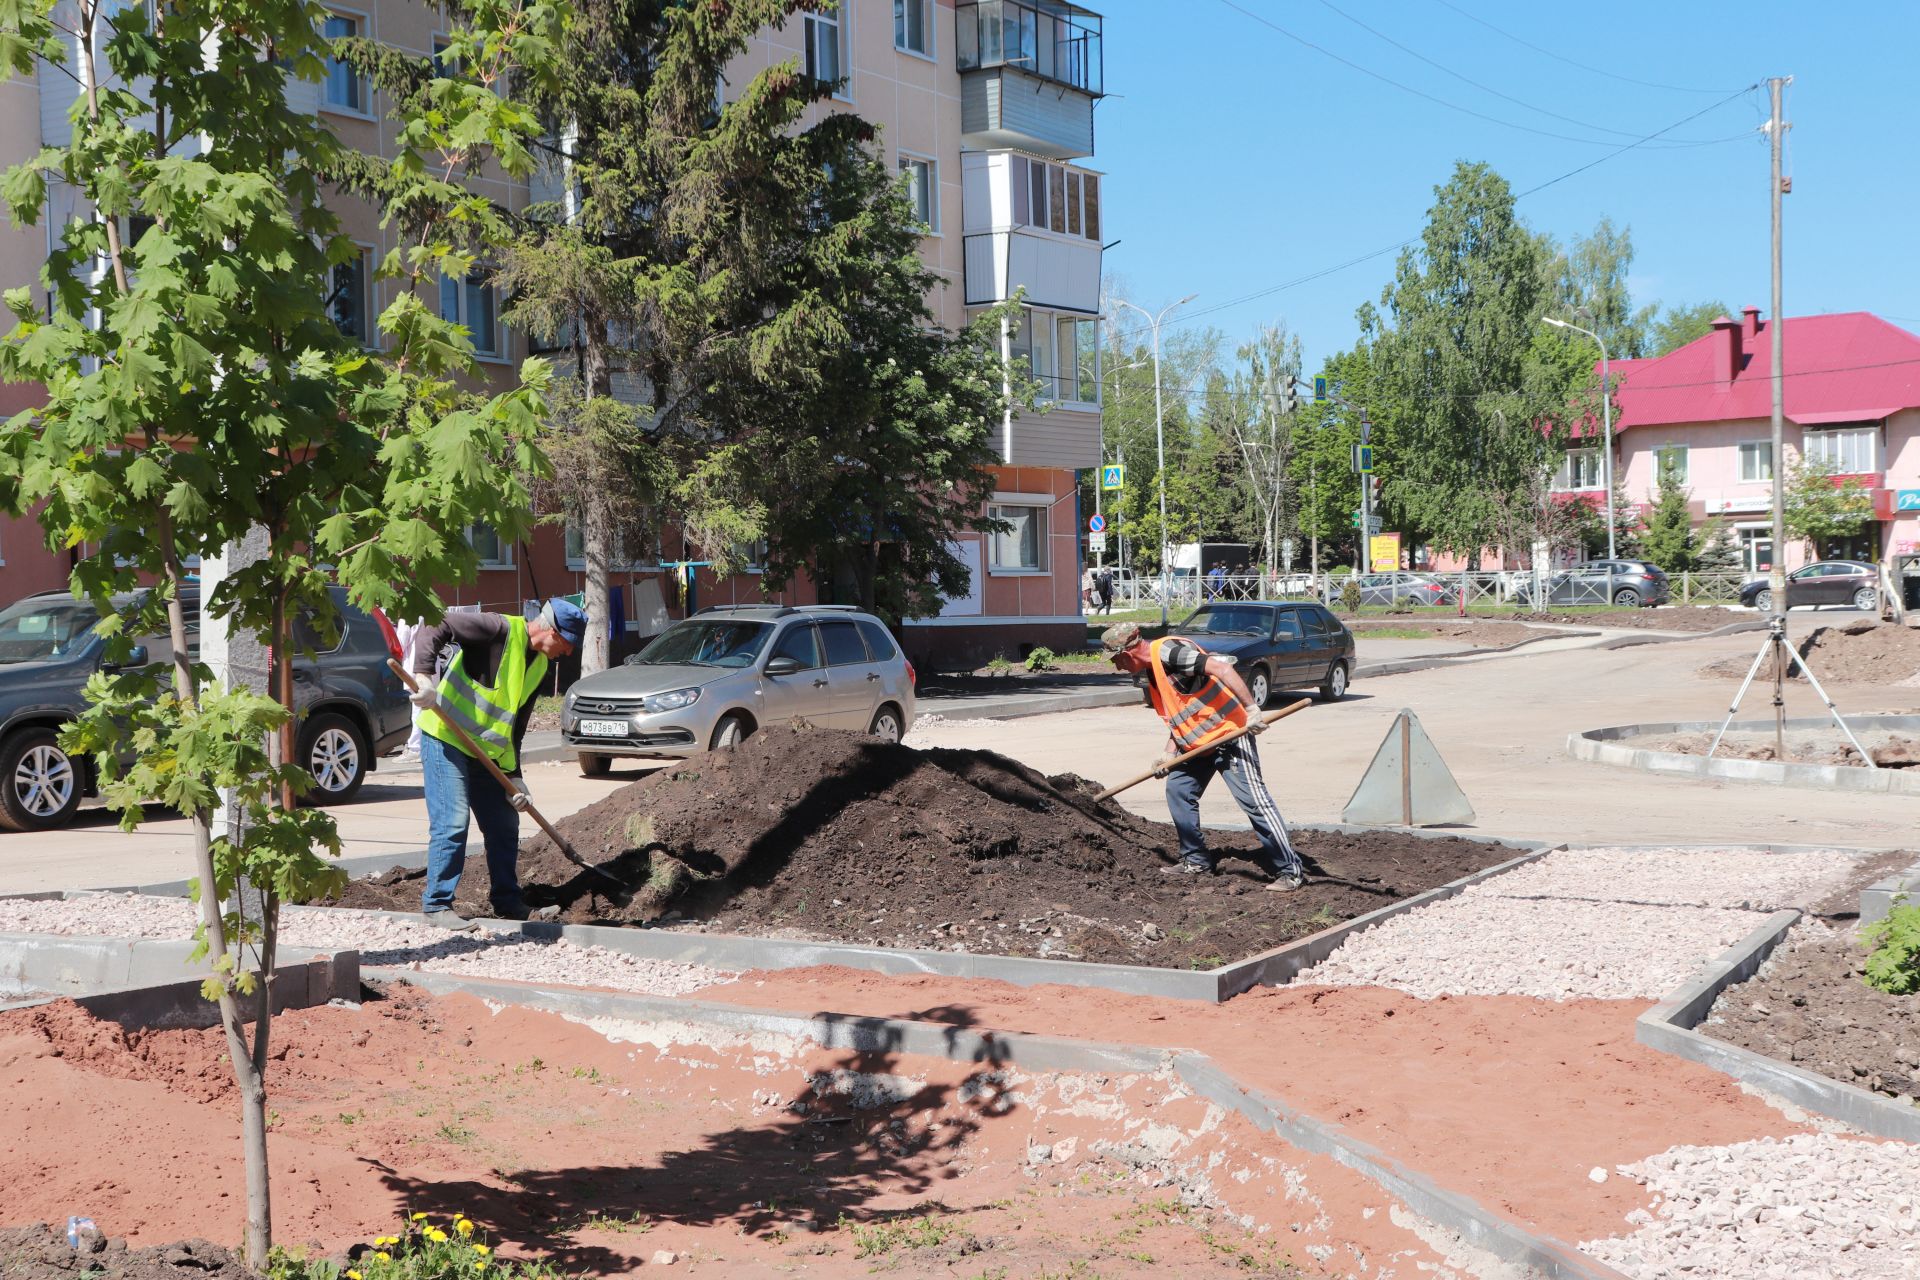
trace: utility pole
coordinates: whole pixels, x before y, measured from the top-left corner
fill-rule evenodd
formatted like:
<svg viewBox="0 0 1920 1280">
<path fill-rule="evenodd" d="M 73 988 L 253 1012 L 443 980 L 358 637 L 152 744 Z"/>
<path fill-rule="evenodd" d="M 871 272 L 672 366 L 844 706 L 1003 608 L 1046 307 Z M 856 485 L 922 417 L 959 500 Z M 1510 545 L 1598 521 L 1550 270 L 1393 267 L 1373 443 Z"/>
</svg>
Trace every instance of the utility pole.
<svg viewBox="0 0 1920 1280">
<path fill-rule="evenodd" d="M 1770 317 L 1771 391 L 1772 525 L 1773 554 L 1769 577 L 1772 608 L 1770 627 L 1777 639 L 1774 645 L 1773 698 L 1776 723 L 1776 760 L 1784 760 L 1784 681 L 1785 613 L 1788 601 L 1784 556 L 1784 411 L 1782 245 L 1783 194 L 1782 155 L 1785 128 L 1782 109 L 1783 90 L 1790 77 L 1769 78 L 1770 105 L 1771 307 Z"/>
<path fill-rule="evenodd" d="M 1151 323 L 1153 338 L 1152 358 L 1154 371 L 1157 466 L 1157 481 L 1160 521 L 1160 590 L 1161 624 L 1163 631 L 1169 624 L 1169 560 L 1172 546 L 1168 536 L 1165 479 L 1164 418 L 1161 378 L 1160 329 L 1162 321 L 1169 312 L 1193 300 L 1198 294 L 1190 294 L 1164 308 L 1157 315 L 1123 299 L 1115 298 L 1115 302 L 1138 312 Z"/>
</svg>

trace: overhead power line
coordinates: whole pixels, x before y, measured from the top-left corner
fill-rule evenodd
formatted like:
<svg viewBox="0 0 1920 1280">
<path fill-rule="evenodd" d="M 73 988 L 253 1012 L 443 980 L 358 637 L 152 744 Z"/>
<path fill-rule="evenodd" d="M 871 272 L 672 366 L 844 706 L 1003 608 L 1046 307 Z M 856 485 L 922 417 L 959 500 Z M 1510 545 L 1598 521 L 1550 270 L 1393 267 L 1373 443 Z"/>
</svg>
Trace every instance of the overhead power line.
<svg viewBox="0 0 1920 1280">
<path fill-rule="evenodd" d="M 1205 307 L 1183 312 L 1169 319 L 1163 328 L 1189 323 L 1195 319 L 1293 288 L 1411 246 L 1419 241 L 1420 235 L 1416 235 L 1315 271 Z M 1545 190 L 1619 156 L 1719 108 L 1727 103 L 1758 88 L 1755 82 L 1652 133 L 1618 146 L 1612 151 L 1515 194 L 1515 202 Z M 1146 330 L 1138 326 L 1114 331 L 1108 341 L 1118 343 Z"/>
<path fill-rule="evenodd" d="M 1634 85 L 1671 91 L 1706 95 L 1725 92 L 1725 90 L 1673 85 L 1634 78 L 1582 63 L 1530 42 L 1487 21 L 1447 0 L 1435 0 L 1441 5 L 1514 43 L 1557 61 L 1595 75 Z"/>
<path fill-rule="evenodd" d="M 1364 75 L 1413 96 L 1453 111 L 1506 128 L 1550 138 L 1593 146 L 1614 146 L 1611 140 L 1559 133 L 1495 116 L 1432 94 L 1365 66 L 1317 43 L 1232 0 L 1218 0 L 1221 4 L 1307 48 Z M 1715 141 L 1728 141 L 1733 139 L 1703 140 L 1701 145 L 1713 145 Z"/>
</svg>

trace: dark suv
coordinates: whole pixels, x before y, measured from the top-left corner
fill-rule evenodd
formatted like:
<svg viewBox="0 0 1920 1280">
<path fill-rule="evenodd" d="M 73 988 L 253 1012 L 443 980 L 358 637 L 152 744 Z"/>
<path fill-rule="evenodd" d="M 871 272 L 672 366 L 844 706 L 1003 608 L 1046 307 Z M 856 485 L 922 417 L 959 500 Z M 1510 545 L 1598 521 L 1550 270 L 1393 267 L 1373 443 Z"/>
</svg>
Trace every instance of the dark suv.
<svg viewBox="0 0 1920 1280">
<path fill-rule="evenodd" d="M 1321 698 L 1331 701 L 1343 698 L 1353 671 L 1355 650 L 1353 634 L 1326 608 L 1316 603 L 1219 602 L 1206 605 L 1172 630 L 1174 634 L 1193 640 L 1208 652 L 1232 658 L 1258 704 L 1264 706 L 1274 690 L 1317 685 Z"/>
<path fill-rule="evenodd" d="M 91 762 L 70 758 L 56 741 L 60 728 L 84 709 L 83 688 L 88 678 L 103 666 L 104 641 L 94 630 L 99 617 L 91 604 L 57 592 L 28 597 L 0 611 L 0 827 L 16 831 L 48 830 L 66 825 L 94 784 Z M 411 732 L 407 695 L 385 663 L 391 652 L 376 619 L 346 603 L 344 589 L 333 589 L 340 625 L 339 641 L 330 648 L 304 620 L 295 622 L 299 643 L 317 655 L 294 663 L 295 696 L 301 715 L 297 759 L 317 780 L 311 798 L 322 805 L 347 801 L 358 791 L 376 756 L 399 751 Z M 139 639 L 129 666 L 173 661 L 170 637 L 150 636 Z M 199 624 L 198 596 L 185 596 L 190 645 L 197 655 Z"/>
</svg>

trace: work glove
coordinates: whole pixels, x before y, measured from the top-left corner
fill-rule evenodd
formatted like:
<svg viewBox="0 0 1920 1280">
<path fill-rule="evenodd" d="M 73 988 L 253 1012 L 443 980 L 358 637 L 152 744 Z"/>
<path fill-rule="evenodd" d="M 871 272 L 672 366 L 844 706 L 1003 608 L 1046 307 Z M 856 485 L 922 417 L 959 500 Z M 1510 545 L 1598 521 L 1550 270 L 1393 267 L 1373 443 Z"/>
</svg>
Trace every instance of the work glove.
<svg viewBox="0 0 1920 1280">
<path fill-rule="evenodd" d="M 409 694 L 409 701 L 421 711 L 433 710 L 439 706 L 440 701 L 436 685 L 421 680 Z"/>
<path fill-rule="evenodd" d="M 530 793 L 521 779 L 517 777 L 509 777 L 508 781 L 510 785 L 508 793 L 509 802 L 516 812 L 524 814 L 531 807 L 531 800 Z"/>
</svg>

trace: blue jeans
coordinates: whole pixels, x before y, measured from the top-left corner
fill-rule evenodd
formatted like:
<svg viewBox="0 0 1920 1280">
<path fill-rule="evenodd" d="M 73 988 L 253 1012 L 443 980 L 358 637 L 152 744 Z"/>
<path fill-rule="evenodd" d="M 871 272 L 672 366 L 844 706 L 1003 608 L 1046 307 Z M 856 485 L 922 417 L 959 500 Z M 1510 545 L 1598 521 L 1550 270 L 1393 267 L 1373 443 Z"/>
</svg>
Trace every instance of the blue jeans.
<svg viewBox="0 0 1920 1280">
<path fill-rule="evenodd" d="M 421 909 L 428 912 L 451 909 L 465 863 L 469 833 L 469 817 L 477 821 L 483 837 L 491 886 L 490 899 L 495 912 L 522 907 L 517 871 L 519 819 L 506 794 L 481 761 L 432 736 L 422 734 L 421 755 L 429 823 L 428 871 Z"/>
<path fill-rule="evenodd" d="M 1166 779 L 1167 802 L 1179 839 L 1182 861 L 1212 869 L 1217 860 L 1208 852 L 1199 814 L 1199 798 L 1216 774 L 1223 776 L 1232 795 L 1246 815 L 1263 846 L 1265 869 L 1281 875 L 1303 875 L 1303 863 L 1291 844 L 1285 821 L 1265 784 L 1256 747 L 1250 738 L 1241 738 L 1174 768 Z"/>
</svg>

